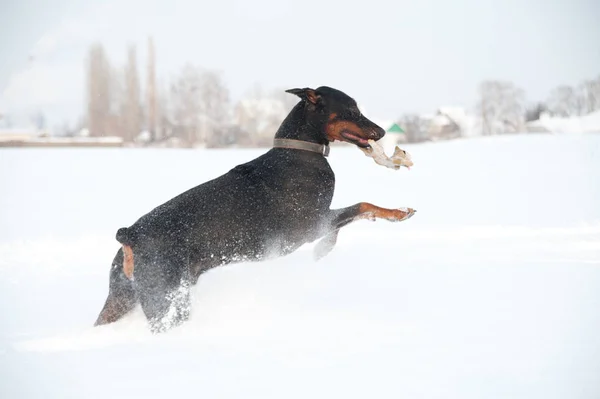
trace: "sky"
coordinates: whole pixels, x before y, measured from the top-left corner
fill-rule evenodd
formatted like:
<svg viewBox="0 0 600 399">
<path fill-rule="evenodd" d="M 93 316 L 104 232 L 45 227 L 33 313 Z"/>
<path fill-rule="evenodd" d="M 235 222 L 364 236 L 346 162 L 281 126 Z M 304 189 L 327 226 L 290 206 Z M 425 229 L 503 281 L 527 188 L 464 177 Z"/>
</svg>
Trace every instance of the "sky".
<svg viewBox="0 0 600 399">
<path fill-rule="evenodd" d="M 407 112 L 432 113 L 438 106 L 475 106 L 478 85 L 484 79 L 509 80 L 525 90 L 529 102 L 544 100 L 555 86 L 564 84 L 575 85 L 583 80 L 600 76 L 600 2 L 593 0 L 454 0 L 394 0 L 345 1 L 231 0 L 210 1 L 202 0 L 109 0 L 102 2 L 75 0 L 0 0 L 0 111 L 9 114 L 43 112 L 50 124 L 72 121 L 83 113 L 85 96 L 85 53 L 92 42 L 98 40 L 104 44 L 114 66 L 124 66 L 127 44 L 137 44 L 139 67 L 146 66 L 145 49 L 147 37 L 151 34 L 155 40 L 159 83 L 166 85 L 186 62 L 221 71 L 234 100 L 241 98 L 256 84 L 269 88 L 317 87 L 323 85 L 338 88 L 356 99 L 369 117 L 393 119 Z"/>
</svg>

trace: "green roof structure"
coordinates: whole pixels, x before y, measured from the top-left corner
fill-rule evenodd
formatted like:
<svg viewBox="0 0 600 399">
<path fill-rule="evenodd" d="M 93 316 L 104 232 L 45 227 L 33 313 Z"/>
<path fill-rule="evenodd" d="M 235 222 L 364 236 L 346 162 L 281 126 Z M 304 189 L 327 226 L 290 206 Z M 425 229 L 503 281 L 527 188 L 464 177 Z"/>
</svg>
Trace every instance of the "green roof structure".
<svg viewBox="0 0 600 399">
<path fill-rule="evenodd" d="M 389 133 L 405 133 L 405 131 L 396 123 L 393 124 L 393 125 L 388 128 L 386 132 Z"/>
</svg>

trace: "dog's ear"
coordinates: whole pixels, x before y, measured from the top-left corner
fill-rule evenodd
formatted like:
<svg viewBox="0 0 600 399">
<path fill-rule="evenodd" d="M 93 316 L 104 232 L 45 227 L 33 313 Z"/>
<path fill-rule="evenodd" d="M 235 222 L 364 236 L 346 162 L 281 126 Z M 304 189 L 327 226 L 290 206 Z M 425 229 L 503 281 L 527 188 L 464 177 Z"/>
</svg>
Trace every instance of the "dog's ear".
<svg viewBox="0 0 600 399">
<path fill-rule="evenodd" d="M 299 88 L 294 88 L 296 89 L 290 89 L 285 92 L 290 93 L 296 95 L 302 99 L 303 100 L 311 103 L 315 105 L 320 101 L 321 97 L 314 89 L 306 88 L 301 89 Z"/>
</svg>

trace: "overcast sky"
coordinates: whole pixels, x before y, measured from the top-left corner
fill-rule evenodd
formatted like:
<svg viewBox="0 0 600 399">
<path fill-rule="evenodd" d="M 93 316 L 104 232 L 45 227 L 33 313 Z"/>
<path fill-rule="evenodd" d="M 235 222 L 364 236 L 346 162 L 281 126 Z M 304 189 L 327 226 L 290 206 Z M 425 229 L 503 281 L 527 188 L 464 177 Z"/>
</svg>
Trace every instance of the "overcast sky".
<svg viewBox="0 0 600 399">
<path fill-rule="evenodd" d="M 145 66 L 145 41 L 149 33 L 155 37 L 159 74 L 164 83 L 187 61 L 222 71 L 235 100 L 256 83 L 264 86 L 285 88 L 326 85 L 341 89 L 355 98 L 371 117 L 390 119 L 406 112 L 431 112 L 440 105 L 474 106 L 478 82 L 489 78 L 511 80 L 524 89 L 530 101 L 545 99 L 552 88 L 560 84 L 576 84 L 584 79 L 600 76 L 600 2 L 596 0 L 454 0 L 384 0 L 355 1 L 221 0 L 217 1 L 191 0 L 150 1 L 146 0 L 110 0 L 103 2 L 87 2 L 80 0 L 0 0 L 0 111 L 40 109 L 54 122 L 81 114 L 84 95 L 84 61 L 88 44 L 97 39 L 104 43 L 114 64 L 124 63 L 127 43 L 137 43 L 140 67 Z"/>
</svg>

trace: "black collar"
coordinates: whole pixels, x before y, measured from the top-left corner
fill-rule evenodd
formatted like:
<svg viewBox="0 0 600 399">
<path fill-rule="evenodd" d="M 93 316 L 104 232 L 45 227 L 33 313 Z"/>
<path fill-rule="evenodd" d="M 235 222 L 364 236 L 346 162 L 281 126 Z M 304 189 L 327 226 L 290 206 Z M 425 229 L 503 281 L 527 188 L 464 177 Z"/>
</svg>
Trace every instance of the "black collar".
<svg viewBox="0 0 600 399">
<path fill-rule="evenodd" d="M 329 145 L 325 145 L 304 141 L 292 139 L 280 139 L 274 138 L 273 148 L 283 148 L 304 150 L 313 152 L 318 153 L 326 157 L 329 155 L 330 148 Z"/>
</svg>

